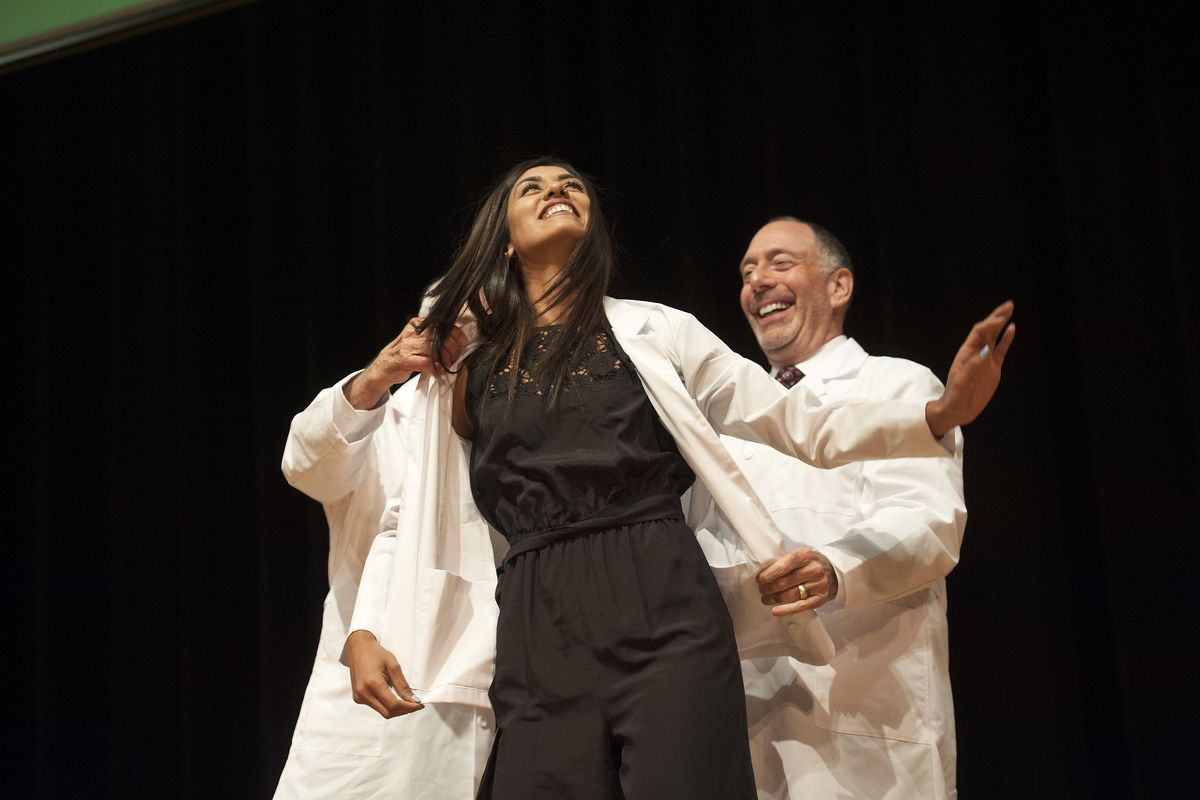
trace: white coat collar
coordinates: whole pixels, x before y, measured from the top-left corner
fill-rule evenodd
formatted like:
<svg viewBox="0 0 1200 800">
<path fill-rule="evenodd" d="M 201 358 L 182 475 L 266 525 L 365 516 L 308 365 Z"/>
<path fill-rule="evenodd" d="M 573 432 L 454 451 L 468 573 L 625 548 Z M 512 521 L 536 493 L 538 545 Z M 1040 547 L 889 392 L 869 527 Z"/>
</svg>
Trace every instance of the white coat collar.
<svg viewBox="0 0 1200 800">
<path fill-rule="evenodd" d="M 627 335 L 644 335 L 650 333 L 653 329 L 650 323 L 650 317 L 653 311 L 659 307 L 655 304 L 639 301 L 623 300 L 605 296 L 602 301 L 606 317 L 616 333 L 618 331 Z"/>
<path fill-rule="evenodd" d="M 840 379 L 856 375 L 867 361 L 869 355 L 855 340 L 843 334 L 830 340 L 823 345 L 810 357 L 794 365 L 804 374 L 804 385 L 820 397 L 824 398 L 827 383 Z M 773 368 L 772 375 L 778 374 L 778 370 Z"/>
<path fill-rule="evenodd" d="M 827 342 L 807 359 L 796 365 L 807 376 L 813 376 L 822 380 L 828 380 L 845 376 L 850 373 L 858 371 L 868 358 L 866 351 L 853 339 L 841 334 Z"/>
</svg>

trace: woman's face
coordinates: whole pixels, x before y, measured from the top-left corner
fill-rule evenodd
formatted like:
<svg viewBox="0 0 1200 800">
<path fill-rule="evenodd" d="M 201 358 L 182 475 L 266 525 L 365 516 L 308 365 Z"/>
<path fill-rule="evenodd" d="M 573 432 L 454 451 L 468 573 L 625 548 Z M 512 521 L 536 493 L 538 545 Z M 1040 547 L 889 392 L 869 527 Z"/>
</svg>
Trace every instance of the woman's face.
<svg viewBox="0 0 1200 800">
<path fill-rule="evenodd" d="M 587 226 L 590 204 L 583 181 L 562 166 L 548 165 L 530 168 L 519 177 L 511 191 L 508 202 L 507 219 L 511 249 L 524 260 L 564 260 L 583 236 Z"/>
</svg>

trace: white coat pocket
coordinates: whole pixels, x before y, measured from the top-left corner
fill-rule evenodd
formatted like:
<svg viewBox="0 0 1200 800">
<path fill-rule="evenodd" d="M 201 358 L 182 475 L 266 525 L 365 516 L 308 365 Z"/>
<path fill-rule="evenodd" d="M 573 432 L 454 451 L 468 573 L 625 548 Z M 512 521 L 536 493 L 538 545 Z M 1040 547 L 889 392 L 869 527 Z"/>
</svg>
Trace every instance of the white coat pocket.
<svg viewBox="0 0 1200 800">
<path fill-rule="evenodd" d="M 463 690 L 486 692 L 490 685 L 494 670 L 495 642 L 498 610 L 494 599 L 496 580 L 471 580 L 444 570 L 426 568 L 421 571 L 417 622 L 414 641 L 412 671 L 405 674 L 424 703 L 458 698 Z"/>
<path fill-rule="evenodd" d="M 380 756 L 385 719 L 368 706 L 356 704 L 353 699 L 349 671 L 338 659 L 345 637 L 345 632 L 339 629 L 326 629 L 322 634 L 319 650 L 305 695 L 293 742 L 295 749 L 351 755 L 376 757 Z"/>
</svg>

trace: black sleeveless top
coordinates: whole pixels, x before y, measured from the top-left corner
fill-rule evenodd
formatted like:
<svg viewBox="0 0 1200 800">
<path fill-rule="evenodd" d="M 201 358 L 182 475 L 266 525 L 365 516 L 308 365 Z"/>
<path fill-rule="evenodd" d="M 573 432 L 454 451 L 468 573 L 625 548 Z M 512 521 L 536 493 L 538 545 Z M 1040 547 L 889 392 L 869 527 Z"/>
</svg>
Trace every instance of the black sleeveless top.
<svg viewBox="0 0 1200 800">
<path fill-rule="evenodd" d="M 606 324 L 578 347 L 569 380 L 564 382 L 555 407 L 550 409 L 546 390 L 530 381 L 531 370 L 560 329 L 556 326 L 538 327 L 532 340 L 524 347 L 516 370 L 517 392 L 510 403 L 508 393 L 514 365 L 507 363 L 494 370 L 479 364 L 469 373 L 465 407 L 475 430 L 471 459 L 471 490 L 477 506 L 488 522 L 505 536 L 511 546 L 524 551 L 577 532 L 606 529 L 681 514 L 679 498 L 694 481 L 694 475 L 659 420 L 632 366 Z"/>
</svg>

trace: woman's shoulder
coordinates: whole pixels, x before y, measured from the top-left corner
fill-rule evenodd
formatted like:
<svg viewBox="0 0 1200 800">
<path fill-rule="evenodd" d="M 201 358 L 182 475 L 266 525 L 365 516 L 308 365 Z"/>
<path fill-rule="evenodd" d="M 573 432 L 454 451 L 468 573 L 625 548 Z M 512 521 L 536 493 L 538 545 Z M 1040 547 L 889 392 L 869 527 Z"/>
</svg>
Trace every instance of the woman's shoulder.
<svg viewBox="0 0 1200 800">
<path fill-rule="evenodd" d="M 674 326 L 683 321 L 696 319 L 692 314 L 658 302 L 615 298 L 605 296 L 604 301 L 605 311 L 611 321 L 615 322 L 614 317 L 625 319 L 637 317 L 643 320 L 657 318 Z"/>
</svg>

